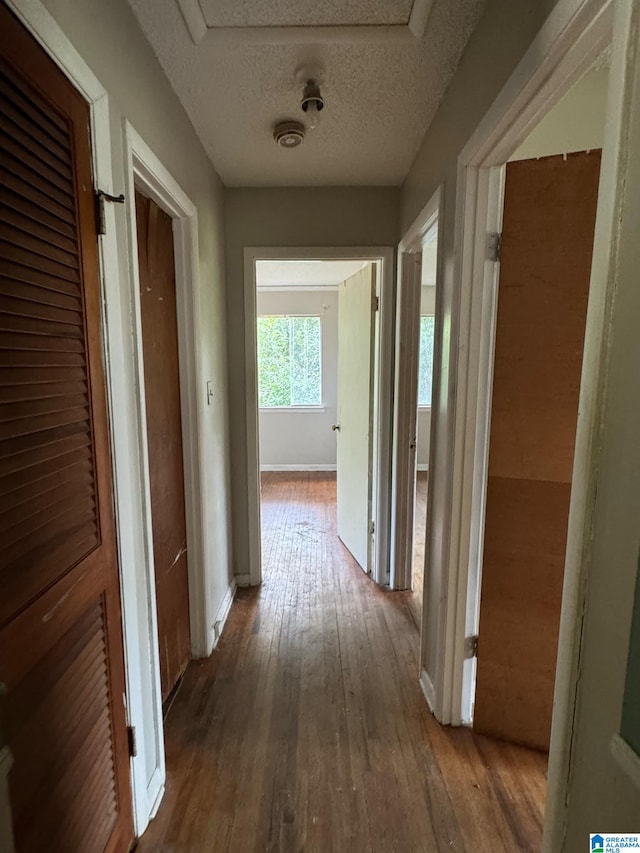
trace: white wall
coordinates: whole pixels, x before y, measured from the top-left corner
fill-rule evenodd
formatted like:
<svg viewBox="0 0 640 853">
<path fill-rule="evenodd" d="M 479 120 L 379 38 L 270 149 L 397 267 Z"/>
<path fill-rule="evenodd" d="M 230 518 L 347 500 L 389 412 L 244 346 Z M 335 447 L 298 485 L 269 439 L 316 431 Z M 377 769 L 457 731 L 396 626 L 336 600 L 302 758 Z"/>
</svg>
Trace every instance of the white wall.
<svg viewBox="0 0 640 853">
<path fill-rule="evenodd" d="M 322 339 L 322 411 L 260 410 L 259 417 L 260 462 L 262 468 L 297 468 L 301 470 L 311 467 L 328 469 L 336 466 L 336 435 L 330 427 L 336 421 L 337 403 L 338 304 L 338 291 L 329 289 L 309 291 L 298 291 L 290 288 L 286 290 L 269 292 L 257 289 L 257 314 L 272 314 L 317 315 L 321 317 Z"/>
<path fill-rule="evenodd" d="M 232 582 L 231 559 L 229 444 L 228 425 L 223 212 L 223 188 L 187 117 L 165 77 L 126 0 L 42 0 L 44 5 L 106 90 L 109 97 L 113 190 L 118 193 L 126 189 L 127 181 L 123 134 L 124 119 L 130 122 L 194 204 L 198 214 L 200 259 L 195 311 L 203 338 L 196 358 L 201 387 L 198 412 L 202 437 L 202 483 L 206 538 L 204 545 L 207 623 L 211 628 Z M 133 367 L 135 357 L 131 334 L 131 314 L 128 294 L 133 286 L 129 266 L 129 231 L 124 207 L 115 206 L 118 272 L 121 289 L 121 315 L 117 329 L 110 327 L 109 363 L 119 369 L 112 386 L 122 408 L 131 414 L 111 427 L 118 450 L 115 462 L 120 483 L 128 482 L 131 486 L 118 492 L 118 499 L 126 508 L 127 526 L 118 529 L 122 573 L 134 578 L 135 604 L 141 625 L 146 625 L 149 614 L 143 580 L 145 561 L 145 526 L 139 477 L 140 453 L 135 421 L 137 387 Z M 134 760 L 134 781 L 137 790 L 146 785 L 149 810 L 162 787 L 162 739 L 149 730 L 148 723 L 153 716 L 153 645 L 158 640 L 146 631 L 138 636 L 126 635 L 127 646 L 139 659 L 128 704 L 132 723 L 136 726 L 139 756 Z M 215 405 L 206 406 L 205 381 L 213 381 Z M 137 831 L 144 829 L 145 809 L 139 802 Z M 211 629 L 209 648 L 201 648 L 201 653 L 209 652 L 214 633 Z M 24 0 L 24 8 L 35 5 Z"/>
<path fill-rule="evenodd" d="M 604 120 L 609 72 L 607 67 L 596 67 L 585 74 L 549 112 L 512 156 L 510 160 L 520 160 L 573 152 L 602 148 L 604 141 Z"/>
<path fill-rule="evenodd" d="M 428 467 L 431 425 L 431 407 L 419 407 L 418 411 L 417 426 L 417 460 L 418 470 L 424 470 Z M 435 315 L 435 286 L 431 284 L 429 285 L 423 285 L 421 289 L 421 304 L 420 311 L 421 315 Z"/>
</svg>

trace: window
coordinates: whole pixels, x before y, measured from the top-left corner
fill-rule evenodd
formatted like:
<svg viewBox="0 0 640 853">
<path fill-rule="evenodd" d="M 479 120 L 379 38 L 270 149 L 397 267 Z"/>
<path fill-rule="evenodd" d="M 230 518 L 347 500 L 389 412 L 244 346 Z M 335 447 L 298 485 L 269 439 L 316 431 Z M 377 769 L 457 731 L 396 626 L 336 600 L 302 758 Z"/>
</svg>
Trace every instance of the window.
<svg viewBox="0 0 640 853">
<path fill-rule="evenodd" d="M 434 340 L 434 316 L 421 316 L 420 324 L 419 362 L 418 385 L 418 405 L 422 407 L 430 407 L 432 399 L 433 344 Z"/>
<path fill-rule="evenodd" d="M 257 325 L 258 349 L 258 395 L 260 407 L 320 406 L 322 401 L 321 368 L 321 319 L 317 316 L 280 316 L 258 316 Z"/>
</svg>

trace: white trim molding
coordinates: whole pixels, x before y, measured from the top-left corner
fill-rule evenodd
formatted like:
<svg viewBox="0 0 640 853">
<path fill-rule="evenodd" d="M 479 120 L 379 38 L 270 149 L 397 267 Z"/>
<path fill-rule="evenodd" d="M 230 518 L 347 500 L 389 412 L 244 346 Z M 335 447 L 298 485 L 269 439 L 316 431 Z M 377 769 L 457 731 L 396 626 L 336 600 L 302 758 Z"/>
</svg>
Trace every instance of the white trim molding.
<svg viewBox="0 0 640 853">
<path fill-rule="evenodd" d="M 640 792 L 640 757 L 622 737 L 618 734 L 614 734 L 611 739 L 610 744 L 610 750 L 613 757 L 617 764 L 627 777 L 635 786 Z"/>
<path fill-rule="evenodd" d="M 232 607 L 237 590 L 237 581 L 233 578 L 220 606 L 217 614 L 213 623 L 213 632 L 214 636 L 213 645 L 213 650 L 217 647 L 223 632 Z"/>
<path fill-rule="evenodd" d="M 409 17 L 406 23 L 383 25 L 346 25 L 276 26 L 272 25 L 250 26 L 228 26 L 212 27 L 208 25 L 199 0 L 176 0 L 194 45 L 198 45 L 204 39 L 227 43 L 274 44 L 319 44 L 358 43 L 420 40 L 425 32 L 434 0 L 414 0 Z"/>
<path fill-rule="evenodd" d="M 245 380 L 247 485 L 247 508 L 249 551 L 249 565 L 244 572 L 236 574 L 236 582 L 241 585 L 240 577 L 249 576 L 251 585 L 258 585 L 262 581 L 261 552 L 259 434 L 259 412 L 257 396 L 256 294 L 256 262 L 260 260 L 358 260 L 378 263 L 381 271 L 377 281 L 379 304 L 376 320 L 376 340 L 374 392 L 373 511 L 376 532 L 372 576 L 378 584 L 387 584 L 389 579 L 390 480 L 392 413 L 394 289 L 394 247 L 365 246 L 348 247 L 244 247 Z"/>
<path fill-rule="evenodd" d="M 420 305 L 422 286 L 422 249 L 429 235 L 434 233 L 442 214 L 443 192 L 440 186 L 427 203 L 399 244 L 397 269 L 394 396 L 393 409 L 393 447 L 391 485 L 391 521 L 390 542 L 391 560 L 390 587 L 395 590 L 411 589 L 413 562 L 416 472 L 425 466 L 417 466 L 417 411 L 431 411 L 431 406 L 417 406 L 417 396 L 419 367 Z M 441 269 L 441 241 L 437 246 L 437 279 Z"/>
</svg>

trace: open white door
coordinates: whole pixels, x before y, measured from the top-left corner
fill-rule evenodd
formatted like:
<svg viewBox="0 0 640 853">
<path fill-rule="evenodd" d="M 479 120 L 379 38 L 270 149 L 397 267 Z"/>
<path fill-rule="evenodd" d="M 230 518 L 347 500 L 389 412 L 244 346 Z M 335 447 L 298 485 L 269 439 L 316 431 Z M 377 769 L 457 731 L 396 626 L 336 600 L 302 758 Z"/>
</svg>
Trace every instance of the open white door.
<svg viewBox="0 0 640 853">
<path fill-rule="evenodd" d="M 401 257 L 400 277 L 397 304 L 395 386 L 397 398 L 394 410 L 393 474 L 391 552 L 391 589 L 411 589 L 414 543 L 414 520 L 416 477 L 418 378 L 419 368 L 420 315 L 422 252 L 404 252 Z"/>
<path fill-rule="evenodd" d="M 339 537 L 365 572 L 370 572 L 371 536 L 372 435 L 373 359 L 375 296 L 375 266 L 370 264 L 340 285 L 339 298 L 338 347 L 338 387 L 337 422 L 334 426 L 337 432 L 337 529 Z"/>
</svg>

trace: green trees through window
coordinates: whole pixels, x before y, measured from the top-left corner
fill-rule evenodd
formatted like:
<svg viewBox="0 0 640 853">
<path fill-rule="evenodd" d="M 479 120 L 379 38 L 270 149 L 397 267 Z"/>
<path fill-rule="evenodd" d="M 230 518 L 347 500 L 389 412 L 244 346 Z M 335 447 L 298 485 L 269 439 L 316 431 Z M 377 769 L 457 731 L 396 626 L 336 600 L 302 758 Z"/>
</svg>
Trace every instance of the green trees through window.
<svg viewBox="0 0 640 853">
<path fill-rule="evenodd" d="M 258 394 L 260 407 L 283 407 L 320 405 L 322 401 L 321 368 L 321 319 L 317 316 L 281 316 L 258 316 L 257 325 L 258 353 Z"/>
<path fill-rule="evenodd" d="M 434 339 L 434 316 L 421 316 L 420 321 L 420 337 L 418 387 L 418 406 L 431 406 L 432 398 L 433 345 Z"/>
</svg>

